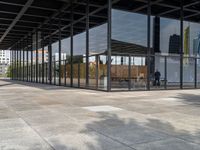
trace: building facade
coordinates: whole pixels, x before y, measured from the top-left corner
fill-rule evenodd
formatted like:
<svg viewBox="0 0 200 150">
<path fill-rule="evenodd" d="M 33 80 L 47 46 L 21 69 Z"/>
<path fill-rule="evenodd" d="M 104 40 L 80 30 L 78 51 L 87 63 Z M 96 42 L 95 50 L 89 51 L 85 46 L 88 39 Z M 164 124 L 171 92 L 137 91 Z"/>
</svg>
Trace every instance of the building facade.
<svg viewBox="0 0 200 150">
<path fill-rule="evenodd" d="M 0 50 L 0 77 L 6 77 L 7 76 L 7 72 L 10 65 L 10 51 L 6 50 Z"/>
<path fill-rule="evenodd" d="M 90 1 L 86 0 L 70 1 L 62 1 L 56 0 L 51 2 L 56 6 L 60 13 L 54 14 L 52 18 L 40 26 L 35 28 L 28 34 L 24 38 L 17 41 L 11 46 L 12 54 L 12 79 L 40 83 L 52 84 L 64 86 L 109 91 L 122 91 L 127 90 L 131 91 L 142 90 L 174 89 L 195 88 L 200 88 L 200 74 L 199 37 L 200 29 L 199 18 L 200 2 L 196 0 L 190 0 L 186 1 L 180 0 L 135 0 L 131 1 L 125 0 L 114 0 Z M 160 72 L 160 85 L 154 85 L 156 69 Z M 43 10 L 48 9 L 52 9 L 53 5 L 51 7 L 47 4 L 43 6 Z M 35 0 L 34 5 L 39 5 L 39 1 Z M 59 8 L 60 5 L 66 5 L 66 8 Z M 48 52 L 48 59 L 44 58 Z M 35 17 L 40 12 L 35 12 Z M 40 15 L 47 15 L 47 12 Z"/>
</svg>

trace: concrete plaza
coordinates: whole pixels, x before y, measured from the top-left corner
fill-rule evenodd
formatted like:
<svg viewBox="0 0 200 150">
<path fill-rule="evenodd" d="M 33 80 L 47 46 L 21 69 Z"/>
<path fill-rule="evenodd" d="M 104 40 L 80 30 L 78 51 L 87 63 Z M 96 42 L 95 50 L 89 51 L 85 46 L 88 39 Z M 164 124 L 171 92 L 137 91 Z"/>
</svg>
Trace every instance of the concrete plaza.
<svg viewBox="0 0 200 150">
<path fill-rule="evenodd" d="M 69 88 L 16 81 L 6 80 L 0 80 L 0 150 L 9 150 L 13 149 L 24 150 L 200 150 L 200 90 L 181 90 L 133 92 L 116 92 L 108 93 L 104 92 Z"/>
</svg>

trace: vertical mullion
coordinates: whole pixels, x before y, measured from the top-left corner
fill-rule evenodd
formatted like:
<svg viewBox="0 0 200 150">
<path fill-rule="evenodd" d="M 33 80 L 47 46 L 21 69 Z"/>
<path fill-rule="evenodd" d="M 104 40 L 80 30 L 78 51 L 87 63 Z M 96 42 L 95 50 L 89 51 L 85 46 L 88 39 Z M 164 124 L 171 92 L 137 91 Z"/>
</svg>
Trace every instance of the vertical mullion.
<svg viewBox="0 0 200 150">
<path fill-rule="evenodd" d="M 59 87 L 61 84 L 61 16 L 59 16 L 59 44 L 58 42 L 59 46 Z"/>
<path fill-rule="evenodd" d="M 45 43 L 44 38 L 44 34 L 42 34 L 42 42 L 41 40 L 42 46 L 42 83 L 44 83 L 44 47 Z"/>
<path fill-rule="evenodd" d="M 194 60 L 195 58 L 195 64 L 194 68 L 195 66 L 194 70 L 195 68 L 194 74 L 195 72 L 194 77 L 195 80 L 194 87 L 197 88 L 197 58 L 195 56 Z"/>
<path fill-rule="evenodd" d="M 17 42 L 17 53 L 16 51 L 17 55 L 16 54 L 17 58 L 16 69 L 16 79 L 18 80 L 19 75 L 18 74 L 18 69 L 19 65 L 18 58 L 19 60 L 18 54 L 19 56 L 18 52 L 19 48 L 19 44 Z"/>
<path fill-rule="evenodd" d="M 128 85 L 128 90 L 131 90 L 131 55 L 127 56 L 129 57 L 128 70 L 128 82 L 129 80 Z"/>
<path fill-rule="evenodd" d="M 86 87 L 90 86 L 89 85 L 89 0 L 87 0 L 86 11 Z"/>
<path fill-rule="evenodd" d="M 111 27 L 112 19 L 111 21 L 112 17 L 111 19 L 112 15 L 112 9 L 111 11 L 112 7 L 112 1 L 110 0 L 108 0 L 108 9 L 107 7 L 108 11 L 108 20 L 107 35 L 107 91 L 110 92 L 111 90 L 111 35 L 112 37 L 111 33 L 112 35 Z"/>
<path fill-rule="evenodd" d="M 36 31 L 36 83 L 38 83 L 38 31 Z"/>
<path fill-rule="evenodd" d="M 31 40 L 30 38 L 31 44 L 31 49 L 30 47 L 31 53 L 31 64 L 30 69 L 31 69 L 30 73 L 31 77 L 31 82 L 33 82 L 33 43 L 32 36 L 34 35 L 31 35 Z"/>
<path fill-rule="evenodd" d="M 27 54 L 26 52 L 27 56 L 26 55 L 27 59 L 26 63 L 27 69 L 26 67 L 27 71 L 26 69 L 27 78 L 26 80 L 27 80 L 28 83 L 29 79 L 29 63 L 28 65 L 29 57 L 29 47 L 27 46 L 29 46 L 28 42 L 28 38 L 27 36 L 26 42 L 27 50 Z"/>
<path fill-rule="evenodd" d="M 71 70 L 70 68 L 70 75 L 71 73 L 70 78 L 70 86 L 73 87 L 73 25 L 74 17 L 73 12 L 74 14 L 73 10 L 74 12 L 73 7 L 73 0 L 70 1 L 71 5 L 71 13 L 70 11 L 71 18 L 70 16 L 71 21 L 70 30 L 70 43 L 71 41 L 70 45 L 71 49 L 70 47 L 70 56 L 71 54 L 70 60 L 70 64 L 71 62 L 70 66 Z"/>
<path fill-rule="evenodd" d="M 12 48 L 9 53 L 10 53 L 10 75 L 9 76 L 12 81 L 12 61 L 13 63 L 12 55 L 12 51 L 14 48 L 12 46 Z"/>
<path fill-rule="evenodd" d="M 180 18 L 180 38 L 181 36 L 180 41 L 180 89 L 184 88 L 183 87 L 183 16 L 184 18 L 183 9 L 183 0 L 181 0 L 181 7 L 180 12 L 181 10 L 180 15 L 181 15 Z"/>
<path fill-rule="evenodd" d="M 48 53 L 49 59 L 49 66 L 48 69 L 49 67 L 48 71 L 49 69 L 48 75 L 49 73 L 49 84 L 52 84 L 52 39 L 51 30 L 52 24 L 50 20 L 50 25 L 49 36 L 50 34 L 49 40 L 48 51 L 49 55 Z"/>
<path fill-rule="evenodd" d="M 96 80 L 96 89 L 98 89 L 99 81 L 98 82 L 99 76 L 99 55 L 96 55 L 95 58 L 96 64 L 95 69 L 96 67 L 95 71 L 96 70 L 95 74 L 96 78 L 95 76 Z"/>
<path fill-rule="evenodd" d="M 24 73 L 25 68 L 24 70 L 25 66 L 25 61 L 24 63 L 25 57 L 25 50 L 24 45 L 25 47 L 24 43 L 24 39 L 22 42 L 22 49 L 23 55 L 22 53 L 23 57 L 23 59 L 22 57 L 23 61 L 22 63 L 23 67 L 22 78 L 24 82 L 24 77 L 25 71 Z"/>
<path fill-rule="evenodd" d="M 67 64 L 65 59 L 64 62 L 64 84 L 66 87 L 66 64 Z"/>
<path fill-rule="evenodd" d="M 148 5 L 147 14 L 148 12 L 147 21 L 147 49 L 148 47 L 147 56 L 147 90 L 150 90 L 150 62 L 151 64 L 150 57 L 150 52 L 151 54 L 150 50 L 151 50 L 150 40 L 151 36 L 150 38 L 151 34 L 150 32 L 151 28 L 151 0 L 148 0 Z"/>
<path fill-rule="evenodd" d="M 20 76 L 19 74 L 20 77 L 20 81 L 22 78 L 22 65 L 21 67 L 22 63 L 21 65 L 22 56 L 21 58 L 22 48 L 22 44 L 20 42 L 20 64 L 19 62 L 20 68 L 19 66 L 20 70 L 19 68 L 20 72 Z"/>
<path fill-rule="evenodd" d="M 165 61 L 164 59 L 165 63 L 165 67 L 164 65 L 165 69 L 165 80 L 164 85 L 165 83 L 164 88 L 167 89 L 167 56 L 164 57 Z"/>
</svg>

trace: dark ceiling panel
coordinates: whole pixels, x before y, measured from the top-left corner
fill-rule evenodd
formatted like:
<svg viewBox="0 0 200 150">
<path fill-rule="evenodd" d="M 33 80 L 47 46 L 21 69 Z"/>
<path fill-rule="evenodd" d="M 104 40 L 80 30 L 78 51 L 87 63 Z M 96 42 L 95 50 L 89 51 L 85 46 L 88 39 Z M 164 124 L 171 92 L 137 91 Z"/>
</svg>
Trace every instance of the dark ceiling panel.
<svg viewBox="0 0 200 150">
<path fill-rule="evenodd" d="M 36 29 L 44 31 L 47 40 L 50 32 L 55 40 L 58 36 L 58 29 L 59 17 L 61 17 L 61 26 L 64 31 L 62 31 L 62 38 L 67 37 L 70 35 L 70 5 L 69 0 L 34 0 L 34 1 L 24 14 L 10 31 L 4 41 L 0 44 L 0 48 L 8 48 L 15 42 L 22 39 L 22 37 L 27 37 L 29 32 L 29 34 L 36 30 Z M 0 0 L 0 35 L 2 35 L 25 4 L 28 0 Z M 180 17 L 180 0 L 151 0 L 152 11 L 152 15 L 160 15 L 164 17 L 167 17 L 179 19 Z M 101 24 L 105 23 L 107 19 L 107 14 L 108 12 L 105 6 L 107 5 L 107 0 L 99 0 L 101 1 L 94 0 L 90 0 L 90 8 L 89 12 L 93 14 L 90 15 L 90 27 L 94 27 Z M 86 24 L 85 25 L 86 4 L 86 0 L 73 0 L 74 14 L 74 35 L 84 31 Z M 146 14 L 147 10 L 147 0 L 120 0 L 117 2 L 114 0 L 113 8 L 118 9 L 145 14 Z M 200 21 L 200 0 L 188 0 L 184 2 L 184 14 L 185 20 L 196 22 Z"/>
</svg>

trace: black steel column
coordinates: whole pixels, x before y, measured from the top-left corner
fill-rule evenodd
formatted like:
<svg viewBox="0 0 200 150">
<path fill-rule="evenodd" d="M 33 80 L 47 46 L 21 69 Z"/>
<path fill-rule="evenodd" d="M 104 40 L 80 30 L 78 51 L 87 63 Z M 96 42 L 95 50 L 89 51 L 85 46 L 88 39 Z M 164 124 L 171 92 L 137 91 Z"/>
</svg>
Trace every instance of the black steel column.
<svg viewBox="0 0 200 150">
<path fill-rule="evenodd" d="M 129 80 L 128 85 L 128 89 L 131 90 L 131 55 L 127 56 L 129 57 L 128 70 L 128 82 Z"/>
<path fill-rule="evenodd" d="M 74 19 L 73 10 L 74 12 L 73 7 L 73 0 L 70 1 L 71 5 L 71 13 L 70 11 L 71 18 L 70 33 L 70 43 L 71 41 L 70 47 L 71 45 L 70 53 L 71 57 L 70 55 L 70 64 L 71 62 L 70 66 L 71 70 L 70 68 L 70 75 L 71 73 L 70 78 L 70 86 L 73 87 L 73 23 Z"/>
<path fill-rule="evenodd" d="M 181 8 L 180 12 L 181 10 L 180 15 L 181 15 L 180 18 L 180 89 L 184 88 L 183 87 L 183 37 L 184 39 L 183 34 L 183 19 L 184 15 L 183 8 L 183 0 L 181 0 Z"/>
<path fill-rule="evenodd" d="M 54 78 L 54 85 L 56 85 L 56 63 L 55 56 L 52 58 L 54 58 L 53 62 L 54 66 L 53 64 L 54 68 L 53 66 Z"/>
<path fill-rule="evenodd" d="M 19 74 L 20 77 L 20 81 L 22 78 L 22 65 L 21 67 L 22 63 L 21 65 L 22 56 L 21 58 L 22 48 L 22 43 L 20 43 L 20 59 L 19 57 L 20 61 L 19 65 L 20 67 L 19 66 L 20 70 L 19 68 L 20 72 L 20 76 Z"/>
<path fill-rule="evenodd" d="M 36 83 L 38 83 L 38 31 L 36 31 Z"/>
<path fill-rule="evenodd" d="M 22 76 L 23 78 L 22 78 L 24 82 L 24 79 L 25 71 L 24 73 L 25 67 L 25 61 L 24 63 L 25 57 L 25 48 L 24 39 L 22 42 L 22 49 L 23 55 L 22 53 L 23 57 L 23 61 L 22 66 L 23 64 L 23 69 Z"/>
<path fill-rule="evenodd" d="M 50 74 L 48 76 L 49 80 L 49 84 L 52 84 L 52 37 L 51 32 L 52 24 L 50 20 L 50 25 L 49 36 L 50 34 L 49 41 L 48 50 L 48 54 L 49 60 L 48 58 L 49 62 L 49 69 L 47 70 L 49 70 L 48 74 Z"/>
<path fill-rule="evenodd" d="M 16 73 L 17 65 L 17 58 L 16 60 L 17 56 L 17 44 L 16 42 L 15 53 L 15 67 L 14 74 L 14 78 L 16 81 L 17 71 Z"/>
<path fill-rule="evenodd" d="M 151 30 L 150 32 L 151 28 L 151 0 L 148 0 L 148 5 L 147 14 L 148 12 L 147 21 L 147 50 L 148 48 L 147 53 L 147 90 L 150 90 L 150 69 L 151 63 L 150 65 L 151 61 L 150 59 L 151 51 L 151 47 L 150 42 L 151 38 L 150 40 L 151 36 Z"/>
<path fill-rule="evenodd" d="M 31 44 L 30 43 L 31 47 L 30 46 L 31 53 L 31 64 L 30 69 L 31 69 L 30 73 L 31 77 L 31 82 L 33 82 L 33 43 L 32 36 L 34 35 L 31 35 L 31 40 L 30 38 Z"/>
<path fill-rule="evenodd" d="M 95 57 L 96 63 L 96 67 L 95 65 L 96 70 L 95 74 L 96 78 L 95 76 L 96 80 L 96 89 L 98 89 L 99 81 L 98 82 L 99 76 L 99 55 L 96 55 Z"/>
<path fill-rule="evenodd" d="M 78 60 L 78 87 L 80 87 L 80 60 Z"/>
<path fill-rule="evenodd" d="M 19 53 L 18 50 L 19 52 L 19 44 L 17 42 L 17 58 L 16 71 L 16 79 L 18 80 L 19 75 L 18 72 L 19 74 L 18 70 L 19 64 L 19 59 L 18 61 L 19 57 L 18 58 Z"/>
<path fill-rule="evenodd" d="M 87 0 L 86 11 L 86 87 L 90 86 L 89 85 L 89 0 Z"/>
<path fill-rule="evenodd" d="M 44 33 L 42 33 L 42 42 L 41 40 L 42 48 L 42 83 L 44 83 L 44 48 L 45 44 Z"/>
<path fill-rule="evenodd" d="M 67 62 L 68 61 L 64 60 L 64 84 L 66 87 L 66 74 L 67 76 L 66 71 L 66 66 Z"/>
<path fill-rule="evenodd" d="M 27 79 L 26 79 L 28 83 L 29 79 L 29 62 L 28 64 L 29 60 L 29 49 L 28 36 L 26 40 L 27 53 L 25 54 L 27 54 L 26 58 L 27 56 L 26 60 L 27 58 L 26 63 L 27 69 L 26 67 L 27 70 L 26 71 Z"/>
<path fill-rule="evenodd" d="M 194 67 L 195 71 L 194 70 L 195 74 L 195 79 L 194 77 L 195 81 L 195 85 L 194 83 L 195 88 L 197 88 L 197 58 L 195 56 L 194 60 L 195 58 L 195 69 Z"/>
<path fill-rule="evenodd" d="M 112 15 L 112 0 L 108 0 L 108 20 L 107 35 L 107 91 L 110 92 L 111 90 L 111 38 L 112 34 L 111 36 L 112 32 L 111 29 L 112 17 L 111 19 Z"/>
<path fill-rule="evenodd" d="M 58 40 L 59 48 L 59 87 L 61 84 L 61 76 L 62 78 L 61 74 L 62 76 L 61 67 L 61 16 L 59 16 L 59 42 Z"/>
<path fill-rule="evenodd" d="M 167 56 L 164 57 L 165 64 L 164 68 L 165 66 L 165 71 L 164 69 L 165 73 L 164 71 L 165 74 L 165 77 L 164 88 L 167 89 Z"/>
<path fill-rule="evenodd" d="M 12 48 L 11 52 L 10 50 L 10 79 L 13 80 L 13 49 L 15 48 Z"/>
</svg>

